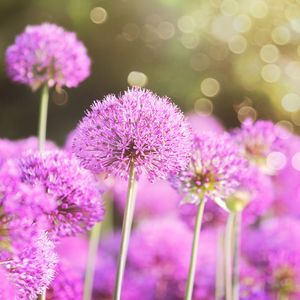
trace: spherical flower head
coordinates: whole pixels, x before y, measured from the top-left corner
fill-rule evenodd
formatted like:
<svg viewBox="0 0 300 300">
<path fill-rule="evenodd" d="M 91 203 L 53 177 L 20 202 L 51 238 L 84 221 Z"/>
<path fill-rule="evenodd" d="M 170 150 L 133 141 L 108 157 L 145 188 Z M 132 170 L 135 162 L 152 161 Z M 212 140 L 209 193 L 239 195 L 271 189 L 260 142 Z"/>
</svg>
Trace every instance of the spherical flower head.
<svg viewBox="0 0 300 300">
<path fill-rule="evenodd" d="M 54 251 L 54 243 L 48 239 L 47 234 L 42 234 L 32 245 L 23 249 L 23 251 L 14 256 L 3 265 L 9 274 L 9 281 L 16 287 L 17 299 L 22 299 L 35 300 L 38 294 L 41 294 L 49 285 L 54 277 L 57 260 L 57 256 Z"/>
<path fill-rule="evenodd" d="M 174 213 L 178 210 L 180 195 L 169 185 L 168 181 L 164 180 L 158 179 L 151 183 L 148 181 L 145 175 L 142 175 L 139 180 L 139 187 L 137 193 L 137 198 L 135 210 L 135 216 L 136 220 L 140 220 L 151 217 L 166 215 Z M 113 192 L 113 199 L 116 203 L 116 205 L 120 212 L 123 213 L 126 205 L 127 182 L 123 180 L 119 179 L 115 183 L 112 190 Z"/>
<path fill-rule="evenodd" d="M 80 82 L 86 79 L 90 73 L 90 66 L 91 62 L 86 49 L 82 42 L 78 40 L 75 33 L 66 31 L 61 27 L 54 24 L 44 23 L 39 25 L 27 26 L 24 32 L 17 36 L 14 44 L 9 47 L 6 51 L 5 59 L 7 72 L 9 76 L 13 81 L 30 86 L 31 88 L 36 89 L 40 86 L 46 84 L 50 86 L 66 87 L 70 88 L 78 86 Z"/>
<path fill-rule="evenodd" d="M 73 235 L 84 232 L 92 228 L 95 223 L 102 220 L 104 215 L 104 210 L 102 200 L 102 193 L 97 178 L 87 170 L 80 167 L 76 158 L 70 154 L 62 151 L 48 151 L 41 153 L 38 152 L 25 154 L 20 160 L 21 178 L 24 183 L 34 186 L 42 186 L 48 194 L 56 199 L 57 209 L 48 216 L 52 225 L 50 231 L 60 237 Z"/>
<path fill-rule="evenodd" d="M 225 208 L 224 200 L 233 193 L 240 184 L 244 173 L 247 172 L 248 166 L 247 161 L 241 156 L 238 148 L 235 144 L 231 142 L 229 135 L 225 134 L 218 136 L 212 133 L 195 134 L 191 161 L 188 167 L 178 175 L 170 178 L 173 187 L 185 196 L 184 201 L 198 204 L 200 200 L 212 200 L 216 202 L 221 206 Z"/>
<path fill-rule="evenodd" d="M 164 179 L 171 172 L 176 172 L 185 167 L 189 159 L 191 144 L 190 129 L 179 109 L 166 97 L 160 97 L 148 90 L 133 87 L 119 96 L 110 95 L 104 98 L 103 102 L 97 101 L 92 105 L 91 109 L 83 119 L 77 128 L 73 146 L 74 151 L 81 161 L 83 166 L 97 173 L 105 172 L 122 177 L 127 178 L 131 164 L 133 164 L 138 175 L 144 172 L 148 175 L 150 181 L 157 177 Z"/>
<path fill-rule="evenodd" d="M 268 173 L 274 173 L 275 171 L 267 162 L 268 155 L 275 153 L 275 154 L 279 153 L 284 154 L 287 150 L 289 142 L 291 138 L 291 134 L 279 126 L 274 124 L 270 121 L 261 120 L 254 123 L 251 119 L 246 119 L 242 124 L 241 128 L 237 129 L 232 132 L 232 136 L 235 141 L 241 148 L 243 155 L 260 167 L 263 170 Z"/>
<path fill-rule="evenodd" d="M 267 287 L 270 292 L 276 294 L 279 292 L 292 296 L 300 297 L 300 223 L 297 219 L 287 218 L 272 219 L 264 222 L 259 230 L 254 230 L 248 231 L 243 240 L 243 246 L 244 250 L 251 262 L 262 269 L 267 279 Z"/>
</svg>

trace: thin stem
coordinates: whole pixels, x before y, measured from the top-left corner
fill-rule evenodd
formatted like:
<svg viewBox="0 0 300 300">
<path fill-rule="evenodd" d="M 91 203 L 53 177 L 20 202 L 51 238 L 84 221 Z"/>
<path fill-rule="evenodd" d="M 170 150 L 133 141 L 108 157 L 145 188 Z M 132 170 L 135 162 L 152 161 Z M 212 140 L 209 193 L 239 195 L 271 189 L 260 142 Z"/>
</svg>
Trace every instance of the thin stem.
<svg viewBox="0 0 300 300">
<path fill-rule="evenodd" d="M 240 246 L 241 226 L 241 220 L 242 216 L 241 213 L 235 213 L 234 216 L 234 228 L 233 249 L 233 300 L 239 300 L 239 271 L 240 251 Z"/>
<path fill-rule="evenodd" d="M 46 289 L 45 289 L 42 294 L 41 293 L 38 297 L 38 300 L 46 300 Z"/>
<path fill-rule="evenodd" d="M 190 261 L 189 270 L 186 288 L 185 299 L 186 300 L 191 300 L 192 298 L 194 284 L 196 269 L 197 258 L 198 254 L 199 244 L 200 234 L 203 216 L 204 209 L 205 205 L 205 201 L 201 200 L 199 206 L 198 204 L 198 208 L 194 230 L 194 234 L 192 248 L 191 256 Z"/>
<path fill-rule="evenodd" d="M 121 240 L 121 244 L 118 262 L 118 266 L 115 285 L 114 296 L 114 300 L 121 300 L 121 291 L 125 268 L 128 249 L 130 235 L 133 219 L 134 210 L 135 206 L 137 184 L 136 183 L 136 174 L 135 169 L 133 163 L 131 163 L 130 168 L 130 174 L 129 178 L 127 195 L 127 199 L 124 217 L 122 229 Z"/>
<path fill-rule="evenodd" d="M 232 260 L 233 246 L 233 240 L 234 220 L 235 216 L 234 213 L 230 213 L 227 219 L 226 229 L 225 238 L 225 288 L 226 300 L 233 300 L 232 281 Z"/>
<path fill-rule="evenodd" d="M 84 289 L 84 295 L 83 299 L 86 300 L 90 300 L 92 296 L 93 283 L 95 266 L 97 254 L 97 251 L 100 238 L 101 228 L 101 223 L 96 223 L 91 232 L 89 243 L 88 258 L 85 276 Z"/>
<path fill-rule="evenodd" d="M 215 289 L 216 287 L 215 296 L 215 300 L 219 300 L 223 299 L 224 295 L 224 232 L 223 228 L 219 228 L 218 230 L 217 241 L 217 251 L 216 274 L 216 278 Z"/>
<path fill-rule="evenodd" d="M 49 91 L 48 86 L 49 85 L 45 84 L 42 90 L 41 98 L 40 103 L 39 119 L 38 132 L 39 147 L 39 151 L 43 151 L 44 149 L 45 142 L 46 138 L 47 120 L 48 105 L 49 95 Z"/>
</svg>

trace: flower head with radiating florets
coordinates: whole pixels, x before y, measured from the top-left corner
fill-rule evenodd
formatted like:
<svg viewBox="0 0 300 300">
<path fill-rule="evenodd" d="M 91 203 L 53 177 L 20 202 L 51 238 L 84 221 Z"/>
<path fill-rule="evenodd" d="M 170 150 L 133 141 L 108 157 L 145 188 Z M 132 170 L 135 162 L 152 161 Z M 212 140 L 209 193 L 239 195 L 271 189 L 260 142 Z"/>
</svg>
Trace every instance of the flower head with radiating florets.
<svg viewBox="0 0 300 300">
<path fill-rule="evenodd" d="M 39 238 L 33 241 L 32 245 L 24 248 L 22 252 L 18 253 L 18 255 L 14 255 L 6 261 L 3 265 L 8 274 L 8 278 L 12 285 L 16 287 L 17 299 L 35 300 L 38 294 L 40 294 L 48 287 L 54 276 L 57 262 L 57 256 L 54 251 L 54 243 L 49 240 L 46 234 L 41 234 Z M 1 254 L 0 259 L 1 261 Z"/>
<path fill-rule="evenodd" d="M 22 181 L 33 186 L 42 186 L 48 194 L 55 198 L 57 205 L 57 209 L 49 215 L 50 222 L 52 223 L 51 230 L 59 236 L 68 236 L 83 232 L 90 229 L 96 222 L 102 220 L 104 213 L 102 198 L 102 192 L 97 178 L 87 170 L 80 167 L 76 158 L 70 154 L 62 151 L 48 151 L 41 153 L 29 153 L 20 159 L 21 177 Z"/>
<path fill-rule="evenodd" d="M 92 105 L 91 109 L 83 119 L 77 128 L 73 146 L 74 151 L 81 161 L 83 166 L 97 173 L 104 172 L 126 178 L 128 176 L 130 163 L 134 165 L 138 175 L 146 172 L 150 181 L 157 177 L 166 178 L 170 172 L 176 172 L 185 167 L 188 162 L 191 145 L 190 129 L 179 109 L 166 97 L 159 97 L 150 91 L 133 87 L 120 96 L 109 95 L 102 102 L 97 101 Z"/>
<path fill-rule="evenodd" d="M 68 87 L 75 87 L 89 76 L 90 72 L 90 59 L 87 54 L 87 51 L 83 43 L 78 40 L 75 33 L 66 31 L 61 27 L 54 24 L 44 23 L 39 25 L 27 26 L 24 32 L 17 36 L 15 43 L 6 50 L 6 63 L 7 73 L 13 81 L 28 85 L 35 89 L 44 84 L 51 86 Z"/>
<path fill-rule="evenodd" d="M 224 200 L 235 191 L 240 184 L 243 177 L 248 168 L 247 161 L 241 156 L 238 148 L 231 140 L 229 135 L 225 134 L 218 136 L 212 133 L 195 134 L 191 161 L 187 169 L 179 173 L 179 176 L 172 176 L 170 180 L 172 184 L 181 194 L 185 195 L 184 201 L 198 204 L 200 200 L 212 200 L 224 207 Z"/>
<path fill-rule="evenodd" d="M 260 120 L 254 123 L 251 119 L 246 119 L 242 124 L 241 129 L 236 129 L 232 132 L 232 136 L 234 140 L 241 148 L 242 153 L 251 161 L 252 161 L 259 166 L 268 173 L 273 173 L 272 166 L 267 166 L 267 160 L 268 156 L 272 153 L 283 155 L 287 151 L 288 143 L 291 137 L 291 134 L 278 125 L 274 125 L 271 121 Z"/>
</svg>

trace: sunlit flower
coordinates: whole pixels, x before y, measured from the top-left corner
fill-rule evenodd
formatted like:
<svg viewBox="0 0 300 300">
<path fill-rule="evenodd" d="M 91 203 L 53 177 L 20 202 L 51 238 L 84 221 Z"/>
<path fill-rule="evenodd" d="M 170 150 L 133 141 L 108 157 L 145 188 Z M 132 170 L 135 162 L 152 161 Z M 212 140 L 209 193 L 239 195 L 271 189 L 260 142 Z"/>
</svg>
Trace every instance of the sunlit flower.
<svg viewBox="0 0 300 300">
<path fill-rule="evenodd" d="M 15 43 L 6 50 L 6 63 L 7 73 L 13 81 L 28 85 L 35 89 L 44 83 L 50 86 L 69 87 L 76 87 L 82 81 L 88 77 L 90 73 L 90 59 L 87 54 L 87 51 L 83 43 L 78 40 L 75 33 L 66 31 L 61 27 L 54 24 L 43 23 L 43 24 L 26 27 L 24 32 L 17 36 Z"/>
<path fill-rule="evenodd" d="M 185 167 L 188 162 L 191 144 L 190 130 L 180 110 L 166 97 L 161 98 L 150 91 L 137 88 L 132 88 L 119 96 L 109 95 L 102 102 L 96 101 L 76 129 L 76 135 L 74 139 L 74 151 L 81 161 L 83 166 L 97 173 L 105 172 L 122 177 L 128 177 L 130 163 L 133 164 L 138 174 L 146 172 L 150 181 L 157 177 L 166 178 L 170 172 L 176 172 Z"/>
</svg>

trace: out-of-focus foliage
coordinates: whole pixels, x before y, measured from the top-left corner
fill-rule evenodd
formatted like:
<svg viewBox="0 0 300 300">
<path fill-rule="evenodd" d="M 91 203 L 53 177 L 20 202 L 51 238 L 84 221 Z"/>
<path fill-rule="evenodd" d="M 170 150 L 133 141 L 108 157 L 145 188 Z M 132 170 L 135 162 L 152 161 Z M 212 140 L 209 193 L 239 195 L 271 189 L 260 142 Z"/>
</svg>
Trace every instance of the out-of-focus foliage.
<svg viewBox="0 0 300 300">
<path fill-rule="evenodd" d="M 194 110 L 207 114 L 217 114 L 228 128 L 234 126 L 247 117 L 273 119 L 292 130 L 299 131 L 300 121 L 300 48 L 299 44 L 300 22 L 300 0 L 294 0 L 192 0 L 188 1 L 178 0 L 120 0 L 116 1 L 102 0 L 54 0 L 50 1 L 32 0 L 25 1 L 9 0 L 1 0 L 0 5 L 0 58 L 0 136 L 15 138 L 35 134 L 39 94 L 33 93 L 26 87 L 11 83 L 4 73 L 4 50 L 14 41 L 14 37 L 29 24 L 36 24 L 47 21 L 63 26 L 68 30 L 77 32 L 78 36 L 86 45 L 93 62 L 92 76 L 77 88 L 52 93 L 49 117 L 49 137 L 59 142 L 63 141 L 67 132 L 71 130 L 94 99 L 101 98 L 107 93 L 120 91 L 133 84 L 148 87 L 160 94 L 169 96 L 186 111 Z"/>
</svg>

